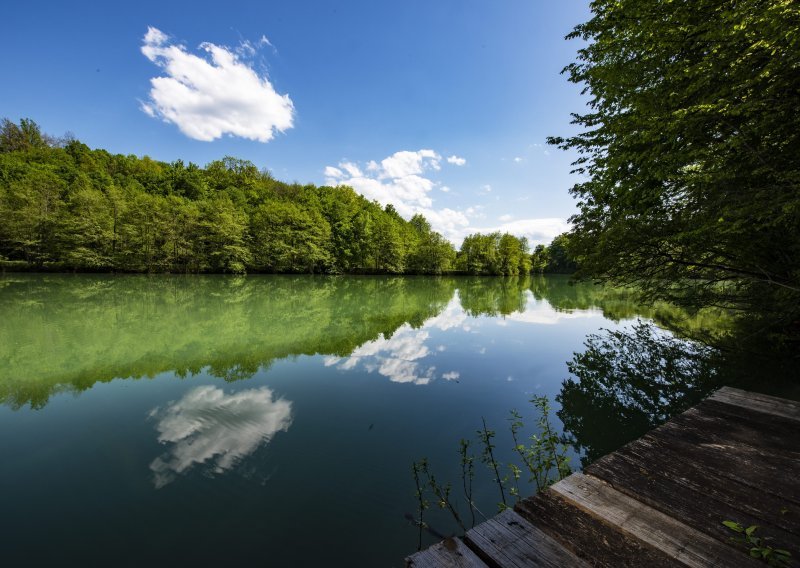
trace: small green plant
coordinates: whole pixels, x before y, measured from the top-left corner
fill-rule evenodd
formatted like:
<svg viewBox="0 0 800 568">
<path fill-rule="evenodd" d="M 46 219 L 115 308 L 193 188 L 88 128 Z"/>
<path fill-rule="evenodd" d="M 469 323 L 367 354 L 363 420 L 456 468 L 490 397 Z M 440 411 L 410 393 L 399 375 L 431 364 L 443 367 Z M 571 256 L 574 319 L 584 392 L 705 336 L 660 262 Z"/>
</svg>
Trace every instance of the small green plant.
<svg viewBox="0 0 800 568">
<path fill-rule="evenodd" d="M 466 528 L 459 514 L 457 509 L 450 499 L 450 495 L 452 487 L 451 483 L 439 484 L 433 474 L 428 467 L 427 461 L 423 460 L 420 471 L 426 478 L 428 488 L 431 490 L 436 498 L 436 502 L 440 509 L 445 509 L 449 511 L 461 529 L 465 531 Z"/>
<path fill-rule="evenodd" d="M 518 433 L 524 426 L 520 414 L 515 410 L 511 410 L 510 427 L 515 450 L 530 474 L 529 481 L 535 484 L 538 493 L 555 481 L 562 479 L 571 473 L 566 445 L 560 443 L 560 439 L 553 430 L 550 420 L 550 405 L 546 396 L 534 396 L 530 401 L 540 412 L 537 424 L 541 433 L 530 436 L 531 445 L 526 446 L 519 441 Z"/>
<path fill-rule="evenodd" d="M 500 467 L 494 456 L 494 451 L 495 446 L 491 441 L 496 435 L 495 431 L 487 428 L 485 418 L 482 418 L 483 428 L 477 431 L 479 439 L 483 445 L 483 451 L 481 459 L 494 473 L 494 479 L 498 486 L 501 497 L 501 501 L 498 505 L 499 510 L 502 511 L 508 507 L 504 489 L 504 479 L 500 475 Z"/>
<path fill-rule="evenodd" d="M 742 525 L 734 521 L 726 520 L 721 523 L 731 530 L 739 534 L 739 537 L 732 537 L 732 540 L 739 542 L 749 548 L 749 553 L 751 557 L 759 559 L 771 566 L 778 567 L 788 567 L 791 559 L 791 554 L 788 550 L 774 548 L 766 544 L 767 540 L 772 540 L 768 537 L 756 536 L 757 525 L 752 525 L 746 528 Z"/>
<path fill-rule="evenodd" d="M 418 550 L 422 549 L 422 538 L 423 530 L 426 526 L 424 519 L 424 512 L 429 506 L 425 496 L 421 478 L 421 473 L 427 470 L 427 459 L 423 459 L 412 464 L 412 471 L 416 487 L 416 491 L 415 495 L 417 499 L 417 517 L 414 522 L 418 527 L 419 531 L 418 540 Z"/>
<path fill-rule="evenodd" d="M 538 433 L 530 436 L 531 444 L 526 446 L 521 440 L 521 433 L 525 426 L 521 415 L 515 410 L 511 410 L 510 424 L 511 436 L 514 444 L 513 449 L 522 461 L 522 467 L 514 463 L 502 463 L 497 461 L 495 440 L 497 432 L 489 429 L 485 419 L 482 420 L 482 428 L 477 431 L 478 442 L 481 446 L 480 461 L 486 465 L 499 489 L 501 501 L 497 504 L 500 512 L 510 507 L 508 495 L 517 503 L 522 497 L 521 477 L 526 469 L 529 475 L 528 484 L 535 484 L 536 492 L 544 490 L 552 483 L 565 477 L 571 472 L 568 462 L 567 448 L 553 429 L 550 420 L 550 406 L 547 397 L 534 396 L 530 401 L 539 411 L 539 417 L 537 421 Z M 423 529 L 431 530 L 423 519 L 424 511 L 429 508 L 426 493 L 430 493 L 440 509 L 449 511 L 460 528 L 466 531 L 466 526 L 453 499 L 451 482 L 441 484 L 430 470 L 427 458 L 413 463 L 413 473 L 416 486 L 417 516 L 414 521 L 419 528 L 419 542 L 421 547 Z M 469 510 L 471 526 L 475 527 L 475 512 L 487 518 L 476 506 L 473 499 L 473 485 L 476 455 L 471 453 L 472 442 L 461 438 L 459 450 L 461 461 L 461 486 Z M 507 472 L 505 476 L 500 472 Z"/>
<path fill-rule="evenodd" d="M 472 493 L 472 485 L 474 478 L 474 463 L 475 457 L 469 451 L 470 445 L 470 441 L 462 438 L 460 441 L 461 471 L 462 485 L 465 498 L 469 507 L 471 518 L 471 526 L 475 527 L 475 510 L 477 509 L 474 503 Z"/>
</svg>

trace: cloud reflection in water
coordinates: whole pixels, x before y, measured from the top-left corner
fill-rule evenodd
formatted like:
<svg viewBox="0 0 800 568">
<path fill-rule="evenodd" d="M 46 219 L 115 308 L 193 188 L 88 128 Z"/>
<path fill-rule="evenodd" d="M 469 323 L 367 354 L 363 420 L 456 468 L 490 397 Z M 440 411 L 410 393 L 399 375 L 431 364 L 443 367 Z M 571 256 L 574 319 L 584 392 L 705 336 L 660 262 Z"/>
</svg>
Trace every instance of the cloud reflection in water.
<svg viewBox="0 0 800 568">
<path fill-rule="evenodd" d="M 170 403 L 165 409 L 154 409 L 149 416 L 159 419 L 156 425 L 159 443 L 171 445 L 166 452 L 151 462 L 150 468 L 154 475 L 153 481 L 157 489 L 170 483 L 180 474 L 199 464 L 208 464 L 210 473 L 222 473 L 232 468 L 244 457 L 252 453 L 263 443 L 268 443 L 278 431 L 287 431 L 292 422 L 292 403 L 283 399 L 274 399 L 272 391 L 266 387 L 225 394 L 222 389 L 210 386 L 201 386 L 188 391 L 179 401 Z"/>
<path fill-rule="evenodd" d="M 430 319 L 419 329 L 414 329 L 408 324 L 404 324 L 389 338 L 383 337 L 366 343 L 357 348 L 347 358 L 326 357 L 324 365 L 335 366 L 342 370 L 351 370 L 362 364 L 364 369 L 370 372 L 377 372 L 395 382 L 422 385 L 429 384 L 436 376 L 436 366 L 423 364 L 423 360 L 431 354 L 431 350 L 426 343 L 431 337 L 429 330 L 436 329 L 444 331 L 456 328 L 468 331 L 467 316 L 456 296 L 439 315 Z M 449 381 L 459 375 L 453 371 L 442 376 Z M 444 351 L 444 346 L 439 346 L 436 351 Z"/>
</svg>

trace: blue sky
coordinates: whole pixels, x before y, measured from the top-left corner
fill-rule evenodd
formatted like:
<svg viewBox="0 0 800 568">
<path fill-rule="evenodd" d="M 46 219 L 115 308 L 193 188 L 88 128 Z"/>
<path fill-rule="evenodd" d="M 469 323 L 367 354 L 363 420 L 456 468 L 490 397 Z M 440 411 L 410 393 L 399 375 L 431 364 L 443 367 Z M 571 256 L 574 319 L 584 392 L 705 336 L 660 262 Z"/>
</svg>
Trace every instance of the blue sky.
<svg viewBox="0 0 800 568">
<path fill-rule="evenodd" d="M 0 36 L 3 84 L 0 88 L 0 115 L 13 119 L 32 117 L 48 134 L 74 133 L 82 142 L 116 153 L 146 155 L 165 161 L 181 159 L 202 165 L 227 155 L 248 159 L 285 182 L 349 184 L 370 198 L 395 204 L 405 216 L 421 211 L 455 243 L 471 231 L 502 229 L 545 243 L 564 228 L 575 207 L 567 189 L 577 180 L 568 173 L 573 156 L 544 144 L 546 136 L 572 133 L 569 112 L 581 112 L 586 99 L 559 71 L 574 59 L 579 43 L 563 39 L 573 26 L 589 18 L 588 2 L 523 0 L 346 1 L 260 2 L 16 2 L 4 7 L 4 32 Z"/>
</svg>

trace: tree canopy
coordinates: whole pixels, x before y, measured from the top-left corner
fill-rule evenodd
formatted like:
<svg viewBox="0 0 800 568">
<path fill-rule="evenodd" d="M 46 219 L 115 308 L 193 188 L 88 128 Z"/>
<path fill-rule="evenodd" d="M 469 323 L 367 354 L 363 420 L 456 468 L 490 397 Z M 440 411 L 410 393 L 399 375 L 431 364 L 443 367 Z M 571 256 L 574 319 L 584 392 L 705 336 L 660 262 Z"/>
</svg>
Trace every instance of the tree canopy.
<svg viewBox="0 0 800 568">
<path fill-rule="evenodd" d="M 452 268 L 456 249 L 419 214 L 407 222 L 390 205 L 384 208 L 347 187 L 325 187 L 282 183 L 248 161 L 229 157 L 209 163 L 205 168 L 178 160 L 169 164 L 144 157 L 113 155 L 103 150 L 92 150 L 70 136 L 58 140 L 43 134 L 33 120 L 22 119 L 18 125 L 5 118 L 0 125 L 0 259 L 14 267 L 35 269 L 152 272 L 220 272 L 241 273 L 247 271 L 302 273 L 407 273 L 439 274 Z"/>
<path fill-rule="evenodd" d="M 495 233 L 483 234 L 477 233 L 467 236 L 462 243 L 456 262 L 458 268 L 471 274 L 517 275 L 530 273 L 532 267 L 529 246 L 526 238 L 518 238 L 507 233 L 493 232 Z"/>
<path fill-rule="evenodd" d="M 724 306 L 761 320 L 761 327 L 796 344 L 800 335 L 800 112 L 800 3 L 786 0 L 701 0 L 664 2 L 652 0 L 597 0 L 592 3 L 592 18 L 567 36 L 587 42 L 564 72 L 590 95 L 588 110 L 573 117 L 581 132 L 568 138 L 552 138 L 550 142 L 580 153 L 574 167 L 585 179 L 571 188 L 580 210 L 571 220 L 574 226 L 569 245 L 583 275 L 637 286 L 652 298 L 661 298 L 694 307 Z"/>
</svg>

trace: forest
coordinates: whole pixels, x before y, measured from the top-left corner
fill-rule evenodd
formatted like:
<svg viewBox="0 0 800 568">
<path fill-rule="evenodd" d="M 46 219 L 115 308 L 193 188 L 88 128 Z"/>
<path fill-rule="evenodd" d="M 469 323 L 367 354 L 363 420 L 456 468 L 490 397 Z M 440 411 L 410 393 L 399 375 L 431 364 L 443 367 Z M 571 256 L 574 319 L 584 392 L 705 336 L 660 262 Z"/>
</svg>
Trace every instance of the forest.
<svg viewBox="0 0 800 568">
<path fill-rule="evenodd" d="M 549 266 L 547 248 L 540 245 L 533 256 L 526 239 L 503 233 L 476 234 L 466 237 L 459 252 L 419 214 L 405 221 L 390 204 L 384 207 L 357 194 L 352 188 L 281 183 L 249 161 L 229 157 L 209 163 L 205 168 L 178 160 L 168 164 L 145 157 L 117 155 L 89 147 L 69 135 L 59 139 L 43 133 L 34 121 L 22 118 L 18 124 L 5 118 L 0 126 L 0 260 L 5 268 L 28 270 L 203 273 L 207 272 L 436 274 L 458 272 L 473 274 L 513 275 L 530 273 L 536 258 L 536 271 L 564 271 L 559 263 Z"/>
<path fill-rule="evenodd" d="M 580 265 L 576 276 L 639 289 L 646 301 L 661 300 L 696 310 L 708 307 L 723 308 L 735 315 L 739 329 L 733 342 L 725 346 L 732 356 L 785 361 L 786 372 L 795 376 L 800 343 L 800 139 L 800 8 L 796 2 L 720 2 L 712 0 L 678 3 L 601 0 L 592 4 L 592 17 L 566 37 L 581 42 L 576 61 L 566 66 L 562 72 L 588 96 L 588 105 L 572 118 L 578 134 L 551 137 L 548 142 L 577 155 L 573 170 L 583 178 L 569 190 L 578 202 L 566 250 Z"/>
</svg>

